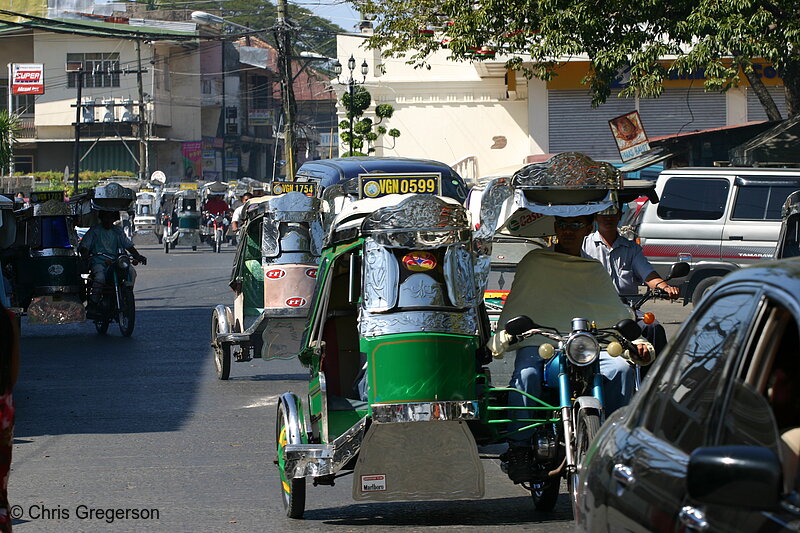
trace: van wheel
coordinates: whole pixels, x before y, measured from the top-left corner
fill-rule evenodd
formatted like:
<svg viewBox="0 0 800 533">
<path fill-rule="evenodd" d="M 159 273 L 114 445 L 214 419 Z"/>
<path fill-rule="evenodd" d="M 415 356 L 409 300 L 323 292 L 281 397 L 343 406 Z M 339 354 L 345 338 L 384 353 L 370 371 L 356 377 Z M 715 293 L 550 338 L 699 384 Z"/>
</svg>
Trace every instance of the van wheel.
<svg viewBox="0 0 800 533">
<path fill-rule="evenodd" d="M 720 276 L 711 276 L 701 280 L 696 286 L 692 294 L 692 302 L 693 306 L 697 306 L 707 291 L 715 284 L 723 278 Z"/>
</svg>

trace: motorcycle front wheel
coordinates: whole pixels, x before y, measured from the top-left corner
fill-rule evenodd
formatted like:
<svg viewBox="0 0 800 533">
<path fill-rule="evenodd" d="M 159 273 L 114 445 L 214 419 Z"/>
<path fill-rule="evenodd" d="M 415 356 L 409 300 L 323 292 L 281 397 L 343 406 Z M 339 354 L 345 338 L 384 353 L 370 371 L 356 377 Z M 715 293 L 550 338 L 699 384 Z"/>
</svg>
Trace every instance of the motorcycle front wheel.
<svg viewBox="0 0 800 533">
<path fill-rule="evenodd" d="M 575 472 L 568 475 L 568 489 L 572 502 L 573 510 L 575 517 L 578 492 L 578 470 L 583 463 L 587 455 L 589 447 L 599 430 L 600 426 L 600 416 L 598 412 L 593 410 L 581 410 L 578 414 L 575 426 L 575 458 L 577 467 Z"/>
<path fill-rule="evenodd" d="M 276 436 L 277 446 L 277 459 L 281 488 L 282 498 L 286 514 L 289 518 L 298 519 L 302 518 L 305 509 L 306 493 L 306 483 L 304 478 L 294 478 L 286 471 L 285 456 L 285 448 L 289 441 L 289 434 L 292 433 L 289 423 L 288 415 L 284 410 L 283 405 L 279 404 L 277 420 Z"/>
<path fill-rule="evenodd" d="M 119 312 L 119 328 L 122 335 L 129 338 L 133 333 L 135 322 L 135 302 L 132 287 L 122 287 L 121 292 L 122 308 Z"/>
</svg>

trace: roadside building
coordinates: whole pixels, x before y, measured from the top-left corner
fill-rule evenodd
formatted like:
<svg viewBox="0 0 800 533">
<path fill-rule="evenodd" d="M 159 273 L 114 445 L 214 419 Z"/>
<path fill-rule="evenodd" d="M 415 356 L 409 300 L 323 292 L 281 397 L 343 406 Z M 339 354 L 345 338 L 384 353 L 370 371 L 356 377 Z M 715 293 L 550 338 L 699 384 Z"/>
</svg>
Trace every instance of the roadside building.
<svg viewBox="0 0 800 533">
<path fill-rule="evenodd" d="M 343 65 L 352 54 L 359 65 L 365 59 L 370 67 L 363 85 L 372 93 L 374 104 L 389 103 L 396 109 L 390 123 L 403 133 L 394 147 L 380 146 L 375 154 L 430 158 L 449 163 L 467 178 L 508 172 L 545 154 L 575 150 L 596 158 L 620 164 L 621 159 L 607 121 L 638 109 L 646 133 L 653 138 L 766 120 L 766 116 L 754 92 L 746 85 L 721 93 L 708 93 L 703 90 L 703 72 L 665 81 L 662 97 L 654 99 L 618 97 L 625 80 L 625 72 L 606 103 L 596 108 L 591 108 L 591 94 L 581 81 L 589 70 L 588 58 L 573 58 L 563 61 L 552 81 L 526 80 L 522 74 L 505 69 L 505 59 L 482 50 L 473 62 L 455 62 L 448 59 L 446 49 L 430 57 L 430 69 L 412 67 L 402 59 L 382 58 L 379 51 L 363 49 L 363 36 L 338 36 L 338 58 Z M 757 63 L 756 71 L 771 93 L 784 117 L 786 113 L 782 83 L 775 69 L 765 63 Z M 341 105 L 338 110 L 341 119 L 345 114 Z M 346 87 L 340 85 L 337 89 L 340 95 Z"/>
</svg>

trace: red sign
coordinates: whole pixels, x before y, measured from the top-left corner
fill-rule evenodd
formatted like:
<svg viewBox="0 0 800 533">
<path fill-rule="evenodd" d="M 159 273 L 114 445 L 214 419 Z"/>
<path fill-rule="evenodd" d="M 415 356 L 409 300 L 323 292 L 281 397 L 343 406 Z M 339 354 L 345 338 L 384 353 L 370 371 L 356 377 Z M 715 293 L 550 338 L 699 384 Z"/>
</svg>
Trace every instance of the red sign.
<svg viewBox="0 0 800 533">
<path fill-rule="evenodd" d="M 415 251 L 407 254 L 403 257 L 402 261 L 406 269 L 415 272 L 427 271 L 436 268 L 437 264 L 436 258 L 432 253 L 423 251 Z"/>
<path fill-rule="evenodd" d="M 281 269 L 273 269 L 266 272 L 265 275 L 267 278 L 275 280 L 283 278 L 286 274 L 285 270 Z"/>
<path fill-rule="evenodd" d="M 305 271 L 306 276 L 313 279 L 316 279 L 318 270 L 315 268 L 310 268 Z"/>
<path fill-rule="evenodd" d="M 294 297 L 286 300 L 286 305 L 290 307 L 301 307 L 305 305 L 306 303 L 306 299 L 302 297 Z"/>
<path fill-rule="evenodd" d="M 44 87 L 43 64 L 12 64 L 12 94 L 16 95 L 21 94 L 44 94 Z"/>
</svg>

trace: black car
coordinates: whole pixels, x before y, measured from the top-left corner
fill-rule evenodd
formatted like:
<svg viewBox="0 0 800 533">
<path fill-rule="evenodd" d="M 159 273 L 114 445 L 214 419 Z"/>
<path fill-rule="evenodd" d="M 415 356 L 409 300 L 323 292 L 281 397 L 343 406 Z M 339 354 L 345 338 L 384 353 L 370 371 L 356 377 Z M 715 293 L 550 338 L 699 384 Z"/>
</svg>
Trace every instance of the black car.
<svg viewBox="0 0 800 533">
<path fill-rule="evenodd" d="M 800 429 L 800 257 L 757 265 L 729 274 L 704 297 L 650 373 L 630 405 L 611 416 L 602 427 L 581 466 L 576 520 L 579 531 L 604 532 L 755 532 L 800 531 L 800 498 L 797 491 Z"/>
</svg>

